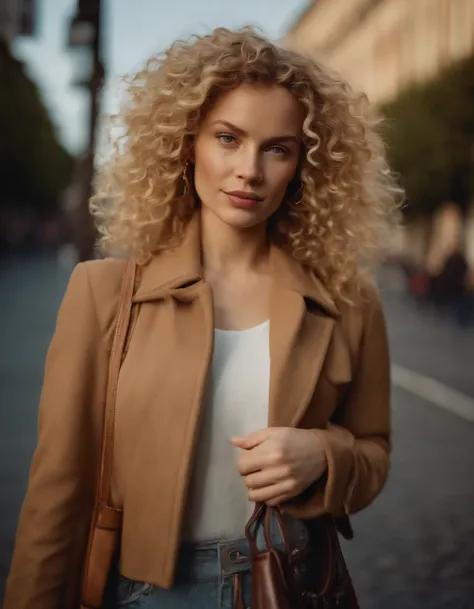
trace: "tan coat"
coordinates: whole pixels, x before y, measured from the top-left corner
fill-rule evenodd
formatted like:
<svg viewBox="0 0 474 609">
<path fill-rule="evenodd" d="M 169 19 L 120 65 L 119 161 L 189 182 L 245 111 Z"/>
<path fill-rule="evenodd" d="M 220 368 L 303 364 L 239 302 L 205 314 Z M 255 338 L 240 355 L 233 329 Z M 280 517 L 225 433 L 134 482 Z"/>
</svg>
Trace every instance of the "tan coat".
<svg viewBox="0 0 474 609">
<path fill-rule="evenodd" d="M 213 350 L 213 307 L 211 287 L 201 279 L 198 223 L 193 221 L 185 240 L 176 251 L 163 253 L 143 269 L 134 299 L 139 308 L 119 380 L 117 404 L 112 501 L 124 511 L 120 571 L 127 577 L 166 587 L 171 587 L 193 463 L 203 395 Z M 319 280 L 275 246 L 271 252 L 272 283 L 270 305 L 270 337 L 271 375 L 268 425 L 316 428 L 327 453 L 329 475 L 287 508 L 293 515 L 306 518 L 329 512 L 335 514 L 351 513 L 367 506 L 382 489 L 389 467 L 389 363 L 385 324 L 378 296 L 373 287 L 367 287 L 364 302 L 354 307 L 335 304 Z M 4 609 L 66 609 L 75 595 L 93 501 L 109 355 L 124 262 L 119 260 L 99 260 L 76 266 L 59 313 L 55 335 L 49 350 L 40 408 L 39 442 L 32 465 L 27 495 L 22 509 Z"/>
</svg>

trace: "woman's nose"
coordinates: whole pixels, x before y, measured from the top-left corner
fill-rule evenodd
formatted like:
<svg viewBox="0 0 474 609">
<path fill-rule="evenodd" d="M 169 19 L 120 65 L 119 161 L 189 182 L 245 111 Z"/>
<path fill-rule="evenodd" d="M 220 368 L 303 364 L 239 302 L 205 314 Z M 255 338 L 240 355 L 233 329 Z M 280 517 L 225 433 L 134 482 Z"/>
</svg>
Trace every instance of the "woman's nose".
<svg viewBox="0 0 474 609">
<path fill-rule="evenodd" d="M 258 150 L 248 149 L 242 150 L 238 160 L 237 171 L 238 177 L 249 182 L 260 182 L 263 178 L 263 170 L 261 156 Z"/>
</svg>

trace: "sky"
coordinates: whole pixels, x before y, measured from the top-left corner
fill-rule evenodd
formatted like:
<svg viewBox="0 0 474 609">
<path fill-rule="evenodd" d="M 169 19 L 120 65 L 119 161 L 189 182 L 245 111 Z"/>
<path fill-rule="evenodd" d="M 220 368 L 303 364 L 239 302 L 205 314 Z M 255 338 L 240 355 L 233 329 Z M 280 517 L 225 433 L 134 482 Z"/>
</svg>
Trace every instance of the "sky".
<svg viewBox="0 0 474 609">
<path fill-rule="evenodd" d="M 281 38 L 307 4 L 307 0 L 104 0 L 104 57 L 106 62 L 107 78 L 103 102 L 103 110 L 106 114 L 117 109 L 118 91 L 120 77 L 134 72 L 152 55 L 163 50 L 176 39 L 196 33 L 205 33 L 218 26 L 234 28 L 249 24 L 257 27 L 270 38 L 276 41 Z M 43 99 L 57 128 L 60 139 L 73 154 L 80 153 L 86 148 L 87 139 L 88 93 L 73 86 L 74 77 L 85 67 L 85 57 L 83 53 L 67 50 L 67 34 L 70 20 L 77 4 L 77 0 L 37 0 L 39 7 L 37 36 L 32 39 L 20 38 L 15 42 L 14 53 L 25 62 L 29 74 L 39 85 Z"/>
</svg>

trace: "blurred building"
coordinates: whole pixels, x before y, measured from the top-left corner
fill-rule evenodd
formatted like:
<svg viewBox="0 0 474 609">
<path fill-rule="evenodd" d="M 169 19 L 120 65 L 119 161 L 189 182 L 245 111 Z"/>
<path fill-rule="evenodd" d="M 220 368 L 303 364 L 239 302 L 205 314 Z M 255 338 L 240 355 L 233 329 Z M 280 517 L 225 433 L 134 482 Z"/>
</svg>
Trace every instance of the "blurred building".
<svg viewBox="0 0 474 609">
<path fill-rule="evenodd" d="M 371 101 L 379 103 L 394 98 L 399 91 L 411 82 L 427 80 L 452 61 L 468 55 L 474 50 L 474 0 L 350 0 L 319 0 L 312 2 L 286 35 L 285 42 L 287 46 L 305 54 L 322 58 L 342 75 L 357 89 L 367 93 Z"/>
<path fill-rule="evenodd" d="M 0 36 L 10 44 L 12 43 L 18 30 L 19 18 L 19 12 L 20 4 L 15 0 L 0 0 Z"/>
<path fill-rule="evenodd" d="M 36 28 L 36 8 L 37 10 L 36 0 L 0 0 L 0 36 L 6 40 L 10 46 L 17 35 L 26 36 L 31 36 L 35 34 Z"/>
<path fill-rule="evenodd" d="M 394 99 L 400 91 L 411 83 L 428 81 L 450 63 L 474 53 L 474 0 L 314 0 L 291 27 L 284 40 L 285 45 L 304 54 L 324 61 L 342 75 L 356 90 L 365 92 L 371 101 L 378 104 Z M 445 203 L 432 218 L 421 217 L 416 219 L 401 233 L 394 236 L 394 248 L 400 253 L 408 253 L 415 261 L 435 268 L 448 250 L 462 242 L 470 262 L 474 267 L 474 204 L 464 219 L 450 201 Z"/>
</svg>

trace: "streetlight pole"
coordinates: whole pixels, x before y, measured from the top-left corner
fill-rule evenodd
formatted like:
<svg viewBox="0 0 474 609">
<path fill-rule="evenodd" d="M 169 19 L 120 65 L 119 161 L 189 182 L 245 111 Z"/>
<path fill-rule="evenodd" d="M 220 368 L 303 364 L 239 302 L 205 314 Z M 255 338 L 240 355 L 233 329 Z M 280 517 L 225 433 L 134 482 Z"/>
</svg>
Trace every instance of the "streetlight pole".
<svg viewBox="0 0 474 609">
<path fill-rule="evenodd" d="M 95 234 L 93 222 L 89 212 L 89 201 L 92 194 L 92 184 L 94 173 L 94 161 L 97 136 L 97 124 L 100 111 L 100 95 L 104 77 L 104 69 L 102 59 L 101 36 L 101 0 L 78 0 L 78 6 L 77 13 L 71 24 L 71 46 L 89 47 L 92 57 L 92 73 L 86 83 L 80 83 L 89 89 L 90 95 L 88 140 L 86 152 L 82 159 L 79 159 L 80 167 L 80 199 L 76 217 L 77 223 L 75 227 L 77 255 L 79 261 L 84 261 L 93 257 Z"/>
</svg>

